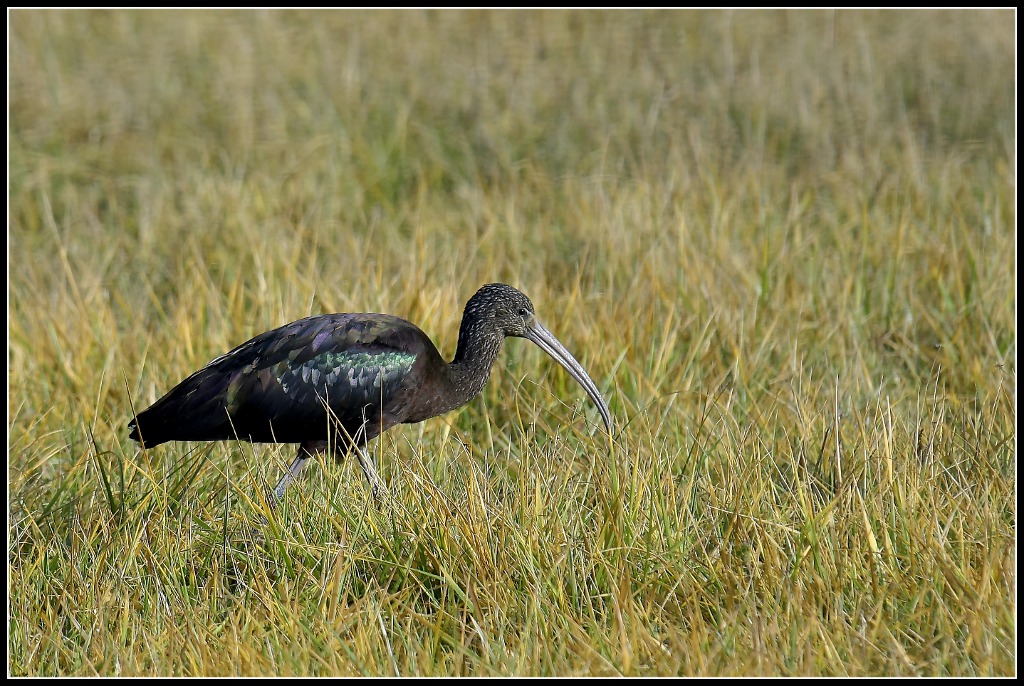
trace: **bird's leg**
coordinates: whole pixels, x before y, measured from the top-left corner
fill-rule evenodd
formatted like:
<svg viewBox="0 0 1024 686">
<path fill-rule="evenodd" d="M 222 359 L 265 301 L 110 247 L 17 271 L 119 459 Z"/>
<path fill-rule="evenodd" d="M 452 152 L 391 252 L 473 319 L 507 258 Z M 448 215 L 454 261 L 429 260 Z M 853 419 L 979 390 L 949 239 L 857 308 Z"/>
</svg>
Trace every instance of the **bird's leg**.
<svg viewBox="0 0 1024 686">
<path fill-rule="evenodd" d="M 363 472 L 371 487 L 371 493 L 374 499 L 379 501 L 382 494 L 387 494 L 386 489 L 378 474 L 374 461 L 365 448 L 366 441 L 374 436 L 368 436 L 367 427 L 369 423 L 364 423 L 349 440 L 348 444 L 355 452 Z M 339 441 L 335 448 L 336 460 L 344 456 L 340 446 L 345 444 Z"/>
<path fill-rule="evenodd" d="M 278 501 L 283 500 L 284 494 L 287 488 L 299 475 L 309 460 L 318 451 L 326 448 L 326 442 L 322 441 L 308 441 L 300 444 L 296 457 L 286 470 L 284 474 L 272 492 Z"/>
<path fill-rule="evenodd" d="M 382 494 L 387 492 L 384 485 L 378 474 L 372 458 L 366 450 L 364 446 L 356 445 L 355 448 L 358 459 L 364 473 L 371 486 L 371 492 L 374 499 L 379 500 Z"/>
</svg>

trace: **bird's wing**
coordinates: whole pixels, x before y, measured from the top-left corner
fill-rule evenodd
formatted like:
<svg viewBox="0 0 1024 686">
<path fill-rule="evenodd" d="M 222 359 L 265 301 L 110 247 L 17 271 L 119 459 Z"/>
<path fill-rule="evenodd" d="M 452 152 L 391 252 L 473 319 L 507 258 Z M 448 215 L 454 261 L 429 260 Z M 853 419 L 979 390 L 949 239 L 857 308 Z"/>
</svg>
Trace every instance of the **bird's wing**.
<svg viewBox="0 0 1024 686">
<path fill-rule="evenodd" d="M 326 433 L 328 414 L 349 431 L 376 417 L 376 413 L 400 387 L 422 351 L 421 332 L 403 319 L 382 315 L 337 314 L 305 318 L 262 334 L 215 359 L 179 384 L 133 421 L 133 438 L 140 432 L 149 446 L 168 440 L 211 440 L 241 438 L 257 441 L 296 442 L 317 438 Z"/>
<path fill-rule="evenodd" d="M 400 335 L 409 324 L 397 318 L 380 315 L 334 315 L 301 320 L 281 328 L 277 333 L 241 351 L 225 393 L 226 408 L 233 417 L 250 416 L 257 422 L 269 422 L 286 435 L 311 424 L 324 426 L 326 406 L 334 418 L 349 428 L 375 418 L 380 409 L 400 387 L 416 362 L 419 351 L 408 336 Z"/>
</svg>

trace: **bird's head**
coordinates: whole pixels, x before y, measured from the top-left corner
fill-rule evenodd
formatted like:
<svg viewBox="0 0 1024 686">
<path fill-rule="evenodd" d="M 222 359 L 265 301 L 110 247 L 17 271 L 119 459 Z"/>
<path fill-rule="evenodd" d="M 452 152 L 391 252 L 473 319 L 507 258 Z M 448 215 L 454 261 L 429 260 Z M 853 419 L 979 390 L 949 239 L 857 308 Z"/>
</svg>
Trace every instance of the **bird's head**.
<svg viewBox="0 0 1024 686">
<path fill-rule="evenodd" d="M 482 286 L 466 305 L 465 317 L 473 319 L 494 331 L 500 331 L 503 336 L 526 337 L 529 329 L 535 321 L 534 306 L 528 297 L 513 287 L 504 284 L 495 283 Z"/>
<path fill-rule="evenodd" d="M 473 322 L 494 332 L 500 332 L 505 337 L 524 337 L 536 344 L 564 368 L 586 391 L 598 408 L 608 431 L 612 434 L 613 428 L 610 412 L 606 402 L 593 381 L 579 362 L 536 318 L 533 304 L 529 298 L 518 290 L 505 284 L 493 283 L 481 287 L 467 303 L 464 314 L 464 323 Z"/>
</svg>

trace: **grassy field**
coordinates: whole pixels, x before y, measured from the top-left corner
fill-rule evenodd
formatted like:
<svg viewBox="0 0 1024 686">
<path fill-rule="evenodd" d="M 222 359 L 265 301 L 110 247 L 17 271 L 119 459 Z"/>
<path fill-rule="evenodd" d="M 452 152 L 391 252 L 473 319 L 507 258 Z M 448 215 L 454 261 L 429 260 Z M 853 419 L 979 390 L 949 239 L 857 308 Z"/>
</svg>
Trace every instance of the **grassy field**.
<svg viewBox="0 0 1024 686">
<path fill-rule="evenodd" d="M 1010 675 L 1016 672 L 1016 410 L 1015 17 L 1013 12 L 126 12 L 11 11 L 9 15 L 8 416 L 8 671 L 15 675 Z M 355 459 L 310 468 L 277 512 L 262 497 L 294 453 L 291 446 L 173 443 L 143 452 L 126 436 L 128 419 L 197 367 L 257 333 L 313 313 L 384 311 L 415 321 L 451 356 L 465 299 L 489 281 L 511 282 L 533 298 L 540 319 L 579 357 L 608 399 L 620 430 L 611 445 L 581 388 L 531 344 L 508 341 L 483 395 L 457 413 L 391 431 L 371 446 L 394 498 L 390 508 L 374 505 Z"/>
</svg>

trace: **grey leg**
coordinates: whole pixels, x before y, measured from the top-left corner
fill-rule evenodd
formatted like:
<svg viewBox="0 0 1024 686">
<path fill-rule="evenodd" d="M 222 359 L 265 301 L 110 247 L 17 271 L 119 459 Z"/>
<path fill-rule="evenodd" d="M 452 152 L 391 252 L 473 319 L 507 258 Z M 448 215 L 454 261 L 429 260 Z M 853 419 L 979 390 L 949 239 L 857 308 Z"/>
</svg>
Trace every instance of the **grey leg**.
<svg viewBox="0 0 1024 686">
<path fill-rule="evenodd" d="M 273 490 L 273 493 L 277 500 L 281 501 L 288 486 L 298 477 L 305 465 L 309 460 L 310 456 L 299 454 L 287 469 Z"/>
<path fill-rule="evenodd" d="M 296 457 L 286 470 L 283 476 L 272 491 L 276 501 L 282 501 L 286 490 L 291 483 L 297 479 L 308 462 L 318 452 L 325 451 L 329 444 L 325 441 L 309 441 L 301 444 Z M 371 492 L 375 500 L 379 500 L 387 492 L 383 482 L 379 476 L 372 458 L 366 451 L 364 447 L 356 445 L 355 451 L 363 472 L 371 487 Z M 336 449 L 336 455 L 340 454 Z"/>
<path fill-rule="evenodd" d="M 374 463 L 372 457 L 368 454 L 363 446 L 355 446 L 357 456 L 365 476 L 370 484 L 371 488 L 371 492 L 375 500 L 379 500 L 381 495 L 386 493 L 386 489 L 378 474 Z"/>
<path fill-rule="evenodd" d="M 273 490 L 273 494 L 278 501 L 283 500 L 284 494 L 287 488 L 293 481 L 297 479 L 304 467 L 317 451 L 323 448 L 323 442 L 319 441 L 301 443 L 297 455 Z"/>
</svg>

